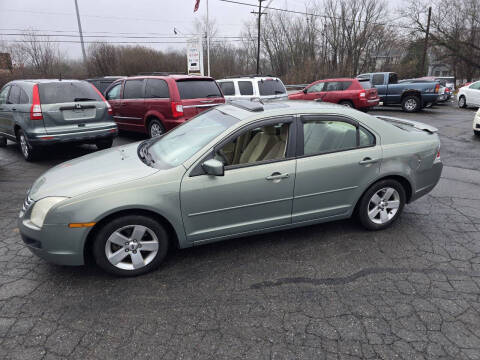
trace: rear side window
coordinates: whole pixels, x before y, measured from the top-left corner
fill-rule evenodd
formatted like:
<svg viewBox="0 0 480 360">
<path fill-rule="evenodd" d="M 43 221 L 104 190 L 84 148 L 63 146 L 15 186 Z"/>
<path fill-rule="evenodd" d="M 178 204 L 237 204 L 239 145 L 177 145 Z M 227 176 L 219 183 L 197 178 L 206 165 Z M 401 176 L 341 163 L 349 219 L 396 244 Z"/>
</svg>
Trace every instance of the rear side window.
<svg viewBox="0 0 480 360">
<path fill-rule="evenodd" d="M 368 90 L 366 89 L 371 89 L 372 87 L 372 85 L 370 81 L 368 80 L 359 80 L 359 82 L 363 89 Z"/>
<path fill-rule="evenodd" d="M 286 90 L 283 84 L 279 80 L 275 80 L 271 79 L 273 80 L 262 80 L 258 81 L 259 91 L 261 96 L 268 96 L 272 95 L 285 94 Z"/>
<path fill-rule="evenodd" d="M 224 95 L 231 96 L 235 95 L 235 91 L 234 84 L 233 82 L 220 82 L 219 84 L 221 88 Z"/>
<path fill-rule="evenodd" d="M 351 86 L 352 82 L 350 81 L 345 81 L 341 82 L 342 86 L 342 90 L 346 90 Z"/>
<path fill-rule="evenodd" d="M 357 130 L 355 126 L 349 123 L 340 121 L 311 121 L 304 123 L 304 155 L 311 155 L 327 153 L 346 150 L 356 148 L 357 142 Z"/>
<path fill-rule="evenodd" d="M 185 80 L 183 81 L 177 81 L 177 84 L 181 99 L 193 99 L 200 98 L 219 97 L 223 97 L 215 81 L 213 80 Z"/>
<path fill-rule="evenodd" d="M 20 90 L 20 95 L 19 104 L 29 104 L 30 102 L 29 98 L 27 94 L 23 89 L 19 88 Z"/>
<path fill-rule="evenodd" d="M 147 79 L 146 90 L 146 98 L 170 98 L 170 96 L 167 82 L 163 80 L 157 79 Z"/>
<path fill-rule="evenodd" d="M 254 95 L 253 88 L 253 83 L 250 81 L 239 81 L 238 84 L 241 96 L 242 95 Z"/>
<path fill-rule="evenodd" d="M 384 75 L 382 74 L 374 74 L 372 78 L 372 83 L 374 86 L 377 85 L 383 85 L 384 81 Z"/>
<path fill-rule="evenodd" d="M 359 130 L 359 147 L 365 147 L 374 146 L 376 142 L 375 139 L 374 135 L 369 131 L 362 127 L 360 127 Z"/>
<path fill-rule="evenodd" d="M 144 97 L 143 94 L 143 80 L 127 80 L 125 83 L 123 97 L 125 99 L 140 99 Z"/>
<path fill-rule="evenodd" d="M 341 91 L 345 89 L 344 86 L 344 82 L 336 81 L 337 82 L 333 81 L 335 82 L 328 82 L 327 86 L 326 91 Z M 351 83 L 352 82 L 348 83 L 351 84 Z"/>
<path fill-rule="evenodd" d="M 8 102 L 6 103 L 13 104 L 19 104 L 20 98 L 20 89 L 18 86 L 14 85 L 11 88 L 8 99 Z"/>
<path fill-rule="evenodd" d="M 81 81 L 76 82 L 60 81 L 62 82 L 42 83 L 38 84 L 40 99 L 42 104 L 67 103 L 81 101 L 103 101 L 91 83 Z"/>
</svg>

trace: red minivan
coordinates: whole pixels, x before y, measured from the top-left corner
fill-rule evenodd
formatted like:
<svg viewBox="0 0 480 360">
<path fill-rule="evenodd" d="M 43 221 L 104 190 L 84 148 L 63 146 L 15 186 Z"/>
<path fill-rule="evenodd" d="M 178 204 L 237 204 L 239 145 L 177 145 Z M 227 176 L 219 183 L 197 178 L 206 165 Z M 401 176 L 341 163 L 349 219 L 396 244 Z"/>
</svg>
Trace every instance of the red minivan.
<svg viewBox="0 0 480 360">
<path fill-rule="evenodd" d="M 289 95 L 289 100 L 313 100 L 320 99 L 325 102 L 337 103 L 345 106 L 352 107 L 357 109 L 366 110 L 379 104 L 378 90 L 373 87 L 368 79 L 346 78 L 339 78 L 337 79 L 327 79 L 314 82 L 301 91 Z"/>
<path fill-rule="evenodd" d="M 219 87 L 213 78 L 200 76 L 176 75 L 155 76 L 138 76 L 116 80 L 105 92 L 106 98 L 112 107 L 114 119 L 120 129 L 144 133 L 152 137 L 159 136 L 201 112 L 214 106 L 225 103 L 224 97 Z"/>
</svg>

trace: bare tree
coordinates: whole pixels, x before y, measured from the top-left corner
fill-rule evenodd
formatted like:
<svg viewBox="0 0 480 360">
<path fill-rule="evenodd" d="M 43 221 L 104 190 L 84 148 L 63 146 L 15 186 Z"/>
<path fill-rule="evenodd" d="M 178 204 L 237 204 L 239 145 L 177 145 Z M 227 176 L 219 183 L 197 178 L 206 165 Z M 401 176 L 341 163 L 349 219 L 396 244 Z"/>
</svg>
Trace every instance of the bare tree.
<svg viewBox="0 0 480 360">
<path fill-rule="evenodd" d="M 42 37 L 38 36 L 33 32 L 26 32 L 22 40 L 15 48 L 16 53 L 16 58 L 25 62 L 27 66 L 31 66 L 34 72 L 42 76 L 49 76 L 58 75 L 56 72 L 61 62 L 61 56 L 57 44 L 50 41 L 49 37 Z"/>
</svg>

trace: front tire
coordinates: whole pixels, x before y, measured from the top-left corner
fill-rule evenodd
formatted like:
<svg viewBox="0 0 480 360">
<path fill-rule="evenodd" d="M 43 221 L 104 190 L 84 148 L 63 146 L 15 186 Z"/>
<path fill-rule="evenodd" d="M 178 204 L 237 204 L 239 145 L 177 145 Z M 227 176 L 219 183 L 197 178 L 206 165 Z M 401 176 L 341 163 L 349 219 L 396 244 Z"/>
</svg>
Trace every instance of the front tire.
<svg viewBox="0 0 480 360">
<path fill-rule="evenodd" d="M 160 136 L 164 134 L 165 133 L 165 129 L 162 123 L 157 119 L 154 119 L 150 121 L 148 129 L 150 138 L 152 138 Z"/>
<path fill-rule="evenodd" d="M 474 134 L 475 136 L 480 137 L 480 131 L 476 130 L 474 130 Z"/>
<path fill-rule="evenodd" d="M 114 275 L 127 277 L 140 275 L 152 271 L 160 266 L 167 254 L 169 246 L 169 240 L 168 235 L 163 226 L 153 219 L 149 217 L 141 215 L 129 215 L 119 217 L 109 222 L 102 226 L 95 236 L 93 246 L 93 253 L 96 264 L 107 272 Z"/>
<path fill-rule="evenodd" d="M 397 181 L 392 179 L 385 179 L 374 184 L 365 192 L 360 201 L 358 211 L 359 220 L 364 227 L 369 230 L 382 230 L 388 227 L 397 220 L 403 210 L 406 200 L 406 195 L 405 190 L 401 184 Z"/>
<path fill-rule="evenodd" d="M 420 111 L 421 107 L 421 101 L 419 97 L 414 95 L 406 95 L 402 100 L 402 107 L 403 111 L 410 113 L 416 112 Z"/>
<path fill-rule="evenodd" d="M 38 156 L 37 151 L 38 153 L 38 149 L 34 148 L 30 143 L 28 139 L 23 130 L 19 130 L 18 133 L 18 143 L 23 156 L 26 161 L 32 161 L 36 160 Z"/>
<path fill-rule="evenodd" d="M 458 101 L 458 104 L 459 108 L 466 108 L 467 106 L 466 100 L 465 96 L 461 95 Z"/>
<path fill-rule="evenodd" d="M 95 144 L 98 150 L 102 150 L 107 149 L 112 147 L 113 143 L 113 138 L 109 138 L 107 139 L 97 140 Z"/>
</svg>

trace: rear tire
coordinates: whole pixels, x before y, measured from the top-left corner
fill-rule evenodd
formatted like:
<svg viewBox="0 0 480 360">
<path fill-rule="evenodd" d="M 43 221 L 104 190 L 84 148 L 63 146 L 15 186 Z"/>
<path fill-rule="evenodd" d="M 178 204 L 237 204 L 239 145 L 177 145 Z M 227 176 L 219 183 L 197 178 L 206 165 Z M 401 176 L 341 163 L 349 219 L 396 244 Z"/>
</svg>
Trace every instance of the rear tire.
<svg viewBox="0 0 480 360">
<path fill-rule="evenodd" d="M 403 111 L 410 113 L 417 112 L 421 109 L 421 101 L 419 97 L 415 95 L 407 95 L 402 99 L 402 103 L 401 103 Z"/>
<path fill-rule="evenodd" d="M 25 160 L 30 162 L 36 160 L 38 156 L 37 151 L 38 153 L 38 149 L 32 146 L 29 142 L 23 130 L 20 129 L 18 132 L 18 142 L 20 149 L 21 152 Z"/>
<path fill-rule="evenodd" d="M 108 138 L 110 139 L 104 139 L 96 141 L 96 143 L 95 144 L 98 150 L 102 150 L 107 149 L 112 147 L 113 143 L 113 138 Z"/>
<path fill-rule="evenodd" d="M 93 246 L 93 254 L 96 264 L 105 271 L 113 275 L 127 277 L 140 275 L 151 271 L 159 267 L 165 258 L 167 254 L 169 246 L 169 240 L 167 232 L 161 224 L 149 217 L 141 215 L 126 215 L 114 219 L 103 225 L 95 235 Z"/>
<path fill-rule="evenodd" d="M 474 130 L 474 134 L 475 136 L 480 137 L 480 131 L 476 130 Z"/>
<path fill-rule="evenodd" d="M 340 101 L 339 104 L 340 105 L 350 108 L 355 108 L 353 103 L 351 101 L 347 100 L 342 100 L 344 101 Z"/>
<path fill-rule="evenodd" d="M 153 119 L 149 122 L 148 131 L 150 138 L 152 138 L 160 136 L 164 134 L 165 133 L 165 129 L 163 125 L 157 118 Z"/>
<path fill-rule="evenodd" d="M 458 104 L 459 108 L 466 108 L 467 106 L 466 100 L 465 96 L 461 95 L 458 101 Z"/>
<path fill-rule="evenodd" d="M 7 145 L 7 139 L 4 137 L 0 137 L 0 147 L 6 147 Z"/>
<path fill-rule="evenodd" d="M 382 230 L 388 227 L 397 220 L 403 210 L 406 200 L 406 194 L 404 188 L 398 181 L 391 179 L 385 179 L 373 184 L 364 194 L 360 200 L 358 210 L 358 216 L 361 223 L 367 230 Z"/>
</svg>

